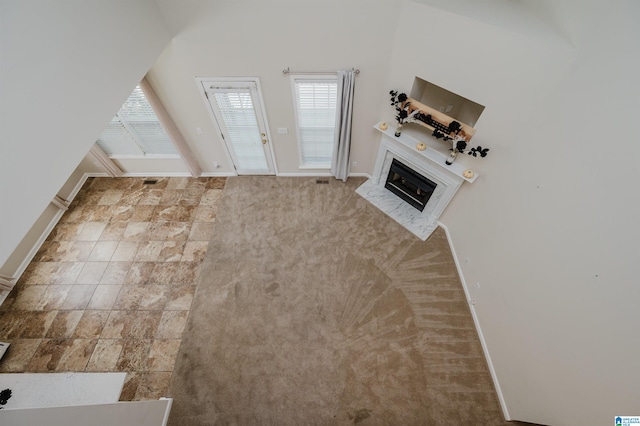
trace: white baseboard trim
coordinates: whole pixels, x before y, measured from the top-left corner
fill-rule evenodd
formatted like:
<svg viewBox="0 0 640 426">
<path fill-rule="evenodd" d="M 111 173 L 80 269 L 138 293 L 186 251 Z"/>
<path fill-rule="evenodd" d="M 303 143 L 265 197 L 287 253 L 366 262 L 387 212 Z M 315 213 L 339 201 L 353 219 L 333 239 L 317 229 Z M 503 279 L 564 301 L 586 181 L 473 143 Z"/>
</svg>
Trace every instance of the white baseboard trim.
<svg viewBox="0 0 640 426">
<path fill-rule="evenodd" d="M 276 176 L 285 177 L 331 177 L 330 172 L 313 173 L 299 172 L 295 172 L 291 173 L 280 173 Z M 370 175 L 366 173 L 350 173 L 348 177 L 365 177 L 370 178 Z"/>
<path fill-rule="evenodd" d="M 18 268 L 14 275 L 16 278 L 16 282 L 19 279 L 33 259 L 40 248 L 59 221 L 65 212 L 65 210 L 59 209 L 54 216 L 49 222 L 36 242 Z M 67 202 L 71 203 L 86 181 L 91 176 L 89 173 L 85 173 L 75 185 L 68 198 Z"/>
<path fill-rule="evenodd" d="M 86 182 L 89 177 L 94 177 L 94 174 L 88 173 L 84 173 L 82 177 L 79 181 L 74 187 L 72 191 L 69 196 L 68 202 L 71 203 L 75 198 L 82 187 Z M 99 174 L 101 175 L 108 176 L 105 172 L 104 174 Z"/>
<path fill-rule="evenodd" d="M 186 172 L 177 172 L 161 173 L 157 172 L 143 173 L 139 173 L 124 173 L 121 177 L 190 177 L 194 177 L 190 173 Z"/>
<path fill-rule="evenodd" d="M 235 173 L 231 172 L 204 172 L 199 176 L 202 177 L 228 177 L 237 176 Z"/>
<path fill-rule="evenodd" d="M 2 342 L 0 342 L 0 361 L 8 349 L 10 345 L 10 343 Z"/>
<path fill-rule="evenodd" d="M 330 173 L 328 172 L 288 172 L 282 173 L 282 172 L 277 175 L 277 176 L 282 177 L 331 177 Z"/>
<path fill-rule="evenodd" d="M 454 246 L 448 227 L 438 220 L 438 224 L 445 232 L 451 251 L 461 282 L 472 316 L 481 344 L 488 366 L 506 422 L 511 420 L 498 379 L 495 371 L 487 345 L 481 329 L 478 317 L 473 304 L 471 304 L 471 297 Z"/>
<path fill-rule="evenodd" d="M 121 177 L 192 177 L 189 173 L 135 173 L 124 173 Z M 314 173 L 304 172 L 287 172 L 283 173 L 277 173 L 276 176 L 285 177 L 332 177 L 329 172 Z M 199 177 L 228 177 L 239 176 L 232 172 L 203 172 Z M 351 173 L 348 177 L 361 177 L 372 178 L 368 173 Z M 107 173 L 94 173 L 89 175 L 92 177 L 108 177 Z"/>
<path fill-rule="evenodd" d="M 2 305 L 8 296 L 10 292 L 9 290 L 2 290 L 4 291 L 0 291 L 0 306 Z"/>
<path fill-rule="evenodd" d="M 170 413 L 172 405 L 173 399 L 174 398 L 169 398 L 161 397 L 160 400 L 167 400 L 167 406 L 165 411 L 165 415 L 163 419 L 162 426 L 167 426 Z"/>
</svg>

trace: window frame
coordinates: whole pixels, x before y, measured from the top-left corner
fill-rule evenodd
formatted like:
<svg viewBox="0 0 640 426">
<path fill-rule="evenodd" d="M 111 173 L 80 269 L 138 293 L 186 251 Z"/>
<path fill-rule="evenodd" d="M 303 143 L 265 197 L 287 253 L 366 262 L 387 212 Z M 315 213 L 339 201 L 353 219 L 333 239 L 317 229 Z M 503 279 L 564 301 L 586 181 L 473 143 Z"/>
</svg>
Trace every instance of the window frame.
<svg viewBox="0 0 640 426">
<path fill-rule="evenodd" d="M 337 116 L 338 89 L 339 89 L 337 74 L 333 73 L 317 74 L 312 75 L 298 74 L 294 74 L 290 75 L 292 95 L 294 111 L 295 123 L 298 151 L 299 169 L 322 169 L 331 170 L 332 155 L 328 158 L 326 162 L 320 163 L 309 163 L 304 157 L 303 140 L 301 136 L 300 117 L 300 113 L 298 107 L 298 93 L 296 85 L 299 81 L 312 82 L 317 82 L 330 81 L 335 83 L 336 91 L 336 100 L 335 113 Z M 335 126 L 336 120 L 332 130 L 332 152 L 335 147 Z"/>
<path fill-rule="evenodd" d="M 96 143 L 105 153 L 110 159 L 178 159 L 182 158 L 179 150 L 170 134 L 161 120 L 158 113 L 154 107 L 143 87 L 142 82 L 135 86 L 123 104 L 97 139 Z M 149 144 L 141 144 L 135 133 L 135 127 L 132 131 L 130 127 L 132 123 L 139 123 L 125 117 L 121 117 L 123 108 L 138 89 L 148 106 L 155 116 L 155 121 L 149 121 L 160 128 L 166 137 L 168 142 L 175 152 L 173 153 L 147 153 L 144 148 L 149 148 Z M 141 152 L 140 154 L 122 153 L 108 153 L 106 149 L 98 142 L 104 133 L 108 128 L 114 122 L 119 124 L 123 129 L 130 144 Z"/>
</svg>

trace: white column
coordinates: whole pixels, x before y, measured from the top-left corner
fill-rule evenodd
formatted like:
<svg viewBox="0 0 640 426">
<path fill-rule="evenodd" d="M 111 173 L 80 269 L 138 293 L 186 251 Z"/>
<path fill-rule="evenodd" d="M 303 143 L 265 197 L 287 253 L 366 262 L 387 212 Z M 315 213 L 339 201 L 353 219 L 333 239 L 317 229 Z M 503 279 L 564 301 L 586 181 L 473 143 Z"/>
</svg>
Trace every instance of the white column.
<svg viewBox="0 0 640 426">
<path fill-rule="evenodd" d="M 148 81 L 145 76 L 140 84 L 142 91 L 154 110 L 160 122 L 171 139 L 191 173 L 193 177 L 199 177 L 202 171 L 187 143 L 159 98 Z"/>
<path fill-rule="evenodd" d="M 97 144 L 94 144 L 90 150 L 88 154 L 92 157 L 92 159 L 101 165 L 110 177 L 121 177 L 124 173 L 118 166 L 116 163 L 111 160 Z"/>
</svg>

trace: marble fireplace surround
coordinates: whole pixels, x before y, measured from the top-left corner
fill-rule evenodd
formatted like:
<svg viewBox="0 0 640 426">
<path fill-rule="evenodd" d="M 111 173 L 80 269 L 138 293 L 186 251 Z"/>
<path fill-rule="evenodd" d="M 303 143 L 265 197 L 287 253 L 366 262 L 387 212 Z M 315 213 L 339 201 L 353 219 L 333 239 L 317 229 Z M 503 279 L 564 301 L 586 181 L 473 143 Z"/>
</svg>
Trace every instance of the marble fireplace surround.
<svg viewBox="0 0 640 426">
<path fill-rule="evenodd" d="M 437 227 L 439 218 L 464 181 L 472 182 L 477 178 L 477 174 L 468 179 L 463 176 L 464 166 L 454 163 L 448 166 L 445 162 L 447 156 L 430 147 L 423 151 L 417 151 L 416 146 L 420 141 L 405 133 L 398 137 L 394 137 L 395 129 L 392 125 L 385 130 L 381 130 L 378 123 L 374 128 L 382 133 L 381 141 L 372 177 L 359 187 L 356 192 L 421 239 L 426 240 Z M 384 187 L 393 159 L 396 159 L 437 184 L 437 186 L 422 212 L 418 210 Z"/>
</svg>

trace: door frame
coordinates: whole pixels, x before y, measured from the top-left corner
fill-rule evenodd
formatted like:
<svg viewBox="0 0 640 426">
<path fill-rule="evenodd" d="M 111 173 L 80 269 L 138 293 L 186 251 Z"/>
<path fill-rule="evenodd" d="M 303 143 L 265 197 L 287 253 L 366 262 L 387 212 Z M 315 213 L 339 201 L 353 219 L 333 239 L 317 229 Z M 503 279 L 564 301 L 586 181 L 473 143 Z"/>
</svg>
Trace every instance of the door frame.
<svg viewBox="0 0 640 426">
<path fill-rule="evenodd" d="M 222 135 L 223 133 L 213 112 L 206 94 L 205 83 L 219 82 L 240 83 L 244 82 L 256 84 L 256 88 L 259 106 L 262 111 L 262 120 L 264 124 L 266 136 L 269 146 L 270 157 L 275 176 L 279 176 L 278 166 L 276 161 L 275 152 L 267 115 L 266 108 L 264 103 L 260 81 L 258 77 L 195 77 L 195 81 L 209 115 L 219 135 Z M 238 175 L 236 167 L 226 142 L 221 137 L 219 140 L 222 146 L 229 164 L 232 165 L 234 175 Z"/>
</svg>

